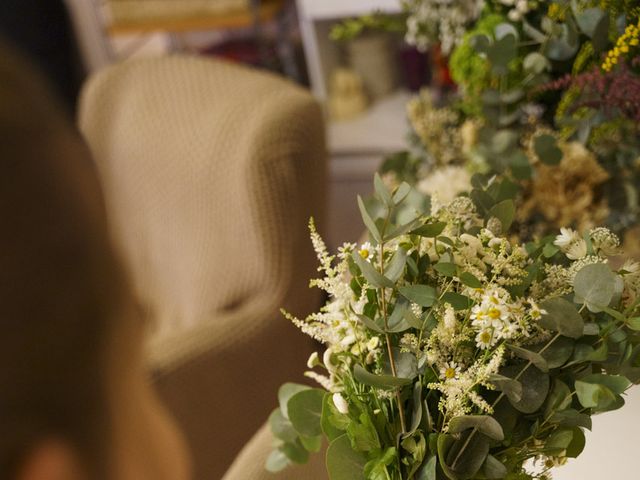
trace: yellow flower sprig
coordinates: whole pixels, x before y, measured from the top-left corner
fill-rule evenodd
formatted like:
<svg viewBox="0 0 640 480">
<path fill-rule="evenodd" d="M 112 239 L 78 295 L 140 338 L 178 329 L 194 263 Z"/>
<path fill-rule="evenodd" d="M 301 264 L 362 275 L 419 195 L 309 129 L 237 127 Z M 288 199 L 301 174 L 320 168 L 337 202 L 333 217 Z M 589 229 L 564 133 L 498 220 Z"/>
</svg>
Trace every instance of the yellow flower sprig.
<svg viewBox="0 0 640 480">
<path fill-rule="evenodd" d="M 628 53 L 632 47 L 637 47 L 640 43 L 640 20 L 637 25 L 631 24 L 627 26 L 623 35 L 619 37 L 614 48 L 609 51 L 602 65 L 603 70 L 608 72 L 612 70 L 615 65 L 619 62 L 620 57 Z"/>
</svg>

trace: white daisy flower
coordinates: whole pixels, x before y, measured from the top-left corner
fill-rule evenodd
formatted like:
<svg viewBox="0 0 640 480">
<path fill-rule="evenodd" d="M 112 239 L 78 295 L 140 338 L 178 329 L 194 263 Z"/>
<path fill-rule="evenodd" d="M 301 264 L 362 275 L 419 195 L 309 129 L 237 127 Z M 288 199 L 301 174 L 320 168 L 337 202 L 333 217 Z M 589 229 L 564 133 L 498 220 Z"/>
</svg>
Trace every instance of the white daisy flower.
<svg viewBox="0 0 640 480">
<path fill-rule="evenodd" d="M 579 234 L 575 230 L 568 228 L 560 228 L 561 234 L 556 237 L 554 244 L 562 250 L 567 248 L 574 242 L 580 238 Z"/>
<path fill-rule="evenodd" d="M 580 238 L 574 242 L 567 248 L 565 253 L 568 258 L 572 260 L 576 260 L 584 258 L 587 254 L 587 244 L 585 240 Z"/>
<path fill-rule="evenodd" d="M 451 361 L 452 362 L 446 362 L 440 369 L 440 375 L 443 380 L 447 380 L 456 378 L 460 374 L 461 370 L 460 366 L 458 366 L 455 362 Z"/>
<path fill-rule="evenodd" d="M 374 254 L 374 248 L 371 244 L 370 242 L 365 242 L 365 243 L 361 245 L 359 250 L 358 251 L 359 255 L 364 259 L 370 262 L 373 258 Z"/>
<path fill-rule="evenodd" d="M 475 337 L 476 344 L 481 350 L 485 350 L 494 346 L 497 341 L 497 339 L 492 328 L 482 329 Z"/>
</svg>

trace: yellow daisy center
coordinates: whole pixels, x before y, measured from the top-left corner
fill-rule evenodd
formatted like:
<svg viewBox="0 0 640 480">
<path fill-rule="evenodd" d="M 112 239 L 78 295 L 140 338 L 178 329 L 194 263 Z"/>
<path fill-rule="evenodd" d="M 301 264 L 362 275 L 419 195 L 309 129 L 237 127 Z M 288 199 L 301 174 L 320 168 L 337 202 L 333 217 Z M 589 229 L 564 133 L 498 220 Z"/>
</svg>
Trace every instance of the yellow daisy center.
<svg viewBox="0 0 640 480">
<path fill-rule="evenodd" d="M 488 316 L 492 319 L 499 319 L 501 316 L 501 312 L 499 309 L 493 308 L 488 311 Z"/>
<path fill-rule="evenodd" d="M 480 334 L 480 339 L 482 343 L 489 343 L 491 340 L 491 336 L 490 332 L 486 331 L 485 331 Z"/>
<path fill-rule="evenodd" d="M 368 249 L 362 249 L 359 251 L 359 255 L 363 258 L 366 259 L 369 257 L 370 253 Z"/>
<path fill-rule="evenodd" d="M 447 379 L 451 379 L 455 377 L 456 372 L 454 368 L 450 367 L 448 367 L 445 371 L 445 376 Z"/>
</svg>

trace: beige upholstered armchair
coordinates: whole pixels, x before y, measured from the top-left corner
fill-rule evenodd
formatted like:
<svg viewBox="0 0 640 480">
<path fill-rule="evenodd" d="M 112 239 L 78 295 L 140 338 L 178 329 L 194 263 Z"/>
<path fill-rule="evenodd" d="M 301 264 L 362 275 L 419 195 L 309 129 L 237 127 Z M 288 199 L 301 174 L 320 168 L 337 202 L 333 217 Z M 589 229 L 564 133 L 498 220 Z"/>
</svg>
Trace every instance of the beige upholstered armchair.
<svg viewBox="0 0 640 480">
<path fill-rule="evenodd" d="M 325 191 L 325 147 L 321 110 L 306 91 L 274 76 L 218 61 L 200 58 L 175 56 L 127 62 L 104 70 L 90 79 L 82 93 L 79 122 L 99 167 L 114 237 L 128 268 L 141 303 L 151 320 L 152 332 L 148 347 L 150 365 L 156 373 L 158 389 L 184 429 L 194 455 L 195 479 L 220 479 L 234 457 L 264 421 L 276 402 L 278 384 L 300 377 L 311 346 L 279 313 L 281 305 L 301 316 L 319 306 L 316 293 L 308 289 L 308 280 L 315 274 L 315 258 L 308 239 L 307 224 L 309 216 L 323 218 Z"/>
</svg>

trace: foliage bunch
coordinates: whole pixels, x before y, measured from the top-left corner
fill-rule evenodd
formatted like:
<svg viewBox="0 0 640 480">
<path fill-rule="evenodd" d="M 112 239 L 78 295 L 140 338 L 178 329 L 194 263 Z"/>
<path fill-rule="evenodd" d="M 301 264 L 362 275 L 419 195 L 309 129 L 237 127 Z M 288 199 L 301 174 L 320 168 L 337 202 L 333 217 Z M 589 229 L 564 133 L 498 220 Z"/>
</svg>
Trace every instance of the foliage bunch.
<svg viewBox="0 0 640 480">
<path fill-rule="evenodd" d="M 529 201 L 527 195 L 536 195 L 536 179 L 550 167 L 560 170 L 558 176 L 572 182 L 573 144 L 578 143 L 586 148 L 607 174 L 584 191 L 580 201 L 586 205 L 597 204 L 602 208 L 574 212 L 568 223 L 579 228 L 599 225 L 602 219 L 618 233 L 637 221 L 640 210 L 638 195 L 640 139 L 638 128 L 638 90 L 640 69 L 636 59 L 640 53 L 638 7 L 632 1 L 560 0 L 545 2 L 525 0 L 487 0 L 479 13 L 471 18 L 460 19 L 464 34 L 456 36 L 449 63 L 452 75 L 460 90 L 445 108 L 453 110 L 459 124 L 447 126 L 448 136 L 455 136 L 454 129 L 473 139 L 473 144 L 462 151 L 455 163 L 471 172 L 483 172 L 491 176 L 496 174 L 515 182 L 521 189 L 520 200 L 531 205 L 540 203 L 537 198 Z M 422 150 L 414 148 L 405 154 L 406 161 L 400 164 L 396 155 L 380 170 L 391 176 L 396 185 L 405 179 L 417 187 L 440 163 L 432 158 L 441 149 L 425 143 Z M 561 226 L 543 210 L 533 211 L 530 219 L 518 219 L 516 233 L 543 235 Z M 406 5 L 415 12 L 442 8 L 439 0 L 418 0 Z M 440 125 L 411 118 L 413 127 L 423 124 L 432 125 L 429 138 L 445 138 Z M 441 41 L 443 32 L 424 29 L 425 44 Z M 425 118 L 437 116 L 439 108 L 434 105 L 430 111 L 425 110 Z M 459 171 L 448 168 L 451 174 L 460 179 Z M 549 202 L 562 202 L 564 198 L 549 198 Z M 425 194 L 434 188 L 417 188 Z M 419 134 L 413 139 L 418 141 L 426 135 Z"/>
<path fill-rule="evenodd" d="M 518 245 L 501 236 L 515 216 L 513 201 L 499 199 L 481 208 L 474 199 L 463 196 L 446 205 L 434 204 L 399 225 L 396 221 L 411 189 L 406 183 L 391 192 L 376 175 L 376 205 L 368 207 L 359 199 L 362 216 L 371 240 L 363 245 L 344 244 L 336 256 L 330 255 L 312 224 L 312 239 L 324 277 L 311 282 L 331 296 L 323 310 L 303 320 L 287 315 L 297 326 L 327 347 L 323 355 L 314 354 L 309 360 L 307 376 L 317 380 L 323 389 L 285 383 L 279 394 L 280 406 L 270 416 L 272 430 L 279 443 L 266 464 L 272 471 L 306 461 L 310 452 L 320 451 L 323 436 L 329 440 L 326 459 L 330 480 L 390 480 L 545 479 L 550 468 L 580 454 L 585 444 L 584 429 L 590 429 L 592 415 L 622 407 L 625 390 L 640 379 L 640 265 L 629 262 L 619 270 L 611 269 L 608 257 L 618 254 L 619 239 L 603 227 L 581 234 L 570 229 L 536 243 Z"/>
</svg>

